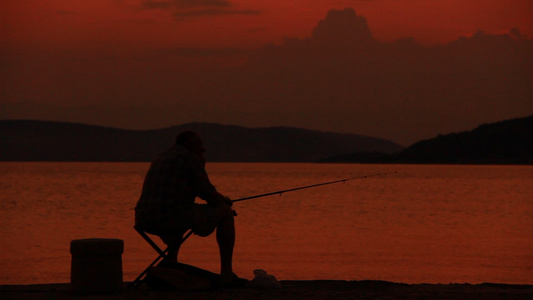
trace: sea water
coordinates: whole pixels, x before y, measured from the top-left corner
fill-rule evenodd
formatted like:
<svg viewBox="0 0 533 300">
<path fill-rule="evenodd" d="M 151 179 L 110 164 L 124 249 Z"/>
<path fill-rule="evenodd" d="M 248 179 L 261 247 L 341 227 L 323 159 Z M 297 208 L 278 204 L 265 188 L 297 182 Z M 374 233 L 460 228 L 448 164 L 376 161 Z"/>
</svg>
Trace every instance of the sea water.
<svg viewBox="0 0 533 300">
<path fill-rule="evenodd" d="M 234 257 L 234 272 L 245 278 L 253 279 L 253 270 L 260 268 L 282 280 L 303 279 L 382 280 L 409 283 L 480 283 L 484 282 L 533 284 L 533 166 L 391 165 L 256 163 L 208 163 L 207 168 L 211 180 L 218 190 L 234 199 L 335 180 L 386 172 L 390 174 L 302 190 L 235 203 L 237 238 Z M 139 196 L 148 163 L 4 163 L 0 166 L 0 284 L 62 283 L 70 281 L 70 240 L 87 238 L 116 238 L 124 240 L 123 269 L 125 281 L 133 280 L 156 256 L 155 252 L 133 229 L 135 204 Z M 219 261 L 216 241 L 213 235 L 206 238 L 191 236 L 182 247 L 179 260 L 218 273 Z"/>
</svg>

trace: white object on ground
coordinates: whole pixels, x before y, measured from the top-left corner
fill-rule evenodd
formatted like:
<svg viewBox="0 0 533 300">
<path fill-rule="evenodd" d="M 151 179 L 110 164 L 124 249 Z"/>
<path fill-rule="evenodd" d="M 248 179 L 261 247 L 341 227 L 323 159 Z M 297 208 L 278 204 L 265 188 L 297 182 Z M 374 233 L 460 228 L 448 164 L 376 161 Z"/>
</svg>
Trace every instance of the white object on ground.
<svg viewBox="0 0 533 300">
<path fill-rule="evenodd" d="M 277 280 L 274 275 L 269 274 L 265 271 L 261 269 L 255 269 L 254 272 L 255 277 L 249 282 L 247 286 L 249 287 L 258 288 L 263 288 L 267 289 L 272 288 L 281 288 L 281 285 Z"/>
</svg>

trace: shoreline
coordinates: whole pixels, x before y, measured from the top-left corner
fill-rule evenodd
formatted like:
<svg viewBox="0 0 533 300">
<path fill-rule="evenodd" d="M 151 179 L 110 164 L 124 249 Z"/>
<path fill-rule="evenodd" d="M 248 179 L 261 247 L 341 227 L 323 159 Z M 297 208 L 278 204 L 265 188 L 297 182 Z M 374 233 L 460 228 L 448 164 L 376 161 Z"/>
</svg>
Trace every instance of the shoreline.
<svg viewBox="0 0 533 300">
<path fill-rule="evenodd" d="M 125 282 L 123 290 L 115 293 L 83 295 L 71 293 L 70 283 L 35 284 L 21 285 L 0 285 L 0 298 L 5 299 L 75 299 L 79 298 L 88 299 L 174 299 L 178 297 L 182 299 L 291 299 L 373 299 L 377 298 L 396 299 L 523 299 L 533 299 L 533 285 L 519 284 L 505 284 L 493 283 L 471 284 L 466 283 L 458 284 L 410 284 L 371 280 L 354 281 L 332 280 L 280 280 L 282 287 L 273 289 L 248 288 L 216 289 L 194 291 L 172 290 L 157 290 L 151 289 L 144 285 L 137 289 L 127 289 L 129 282 Z"/>
</svg>

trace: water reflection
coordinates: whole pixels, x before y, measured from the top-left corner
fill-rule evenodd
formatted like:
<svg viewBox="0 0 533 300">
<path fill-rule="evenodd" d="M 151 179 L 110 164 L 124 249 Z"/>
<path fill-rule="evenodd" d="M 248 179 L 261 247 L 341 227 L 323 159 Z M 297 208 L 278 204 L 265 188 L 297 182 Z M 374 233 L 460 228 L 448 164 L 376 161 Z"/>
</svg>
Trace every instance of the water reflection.
<svg viewBox="0 0 533 300">
<path fill-rule="evenodd" d="M 435 166 L 328 164 L 232 164 L 214 163 L 207 166 L 212 181 L 218 189 L 234 198 L 244 197 L 289 188 L 372 173 L 398 171 L 396 175 L 349 182 L 247 201 L 235 205 L 239 215 L 236 220 L 238 236 L 235 251 L 235 272 L 251 278 L 253 269 L 261 268 L 281 279 L 371 279 L 412 283 L 491 282 L 532 284 L 533 256 L 533 204 L 530 199 L 533 188 L 533 167 L 519 166 Z M 1 163 L 0 226 L 1 249 L 0 268 L 11 271 L 0 274 L 0 284 L 68 282 L 70 274 L 69 244 L 72 239 L 96 237 L 105 238 L 119 238 L 125 240 L 124 267 L 124 280 L 132 280 L 155 256 L 153 251 L 133 229 L 133 211 L 148 164 L 142 163 Z M 213 236 L 206 238 L 190 237 L 179 256 L 185 262 L 217 272 L 219 263 L 216 243 Z"/>
</svg>

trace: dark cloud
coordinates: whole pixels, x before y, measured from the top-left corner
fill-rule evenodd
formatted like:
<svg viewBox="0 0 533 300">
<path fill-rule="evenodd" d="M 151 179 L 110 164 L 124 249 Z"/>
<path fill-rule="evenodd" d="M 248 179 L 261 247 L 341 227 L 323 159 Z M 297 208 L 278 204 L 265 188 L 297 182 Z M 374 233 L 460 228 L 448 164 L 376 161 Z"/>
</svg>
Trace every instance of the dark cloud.
<svg viewBox="0 0 533 300">
<path fill-rule="evenodd" d="M 244 68 L 246 83 L 240 82 L 241 94 L 254 95 L 255 105 L 259 103 L 272 113 L 283 108 L 292 109 L 295 116 L 288 121 L 306 127 L 314 127 L 319 119 L 324 124 L 330 124 L 328 130 L 340 129 L 344 131 L 357 132 L 361 129 L 364 133 L 391 138 L 406 144 L 441 133 L 470 129 L 482 123 L 533 114 L 533 41 L 515 37 L 520 33 L 513 29 L 512 34 L 492 35 L 479 32 L 471 37 L 464 37 L 446 45 L 425 48 L 409 37 L 392 43 L 382 43 L 374 40 L 364 18 L 359 16 L 351 9 L 333 11 L 314 29 L 311 39 L 287 39 L 283 45 L 265 47 L 253 55 L 248 66 Z"/>
<path fill-rule="evenodd" d="M 5 83 L 2 91 L 4 104 L 0 109 L 0 118 L 37 118 L 76 121 L 93 124 L 142 129 L 163 127 L 194 121 L 215 122 L 248 126 L 294 126 L 320 130 L 349 132 L 392 139 L 405 145 L 441 134 L 472 129 L 480 124 L 533 114 L 533 40 L 525 38 L 517 28 L 507 34 L 488 34 L 481 31 L 469 37 L 462 37 L 448 44 L 430 47 L 422 46 L 410 37 L 389 44 L 374 39 L 364 18 L 349 9 L 331 11 L 306 39 L 287 38 L 282 45 L 271 45 L 248 52 L 232 48 L 215 50 L 190 48 L 169 49 L 127 59 L 119 57 L 104 60 L 75 58 L 67 60 L 65 56 L 49 57 L 44 53 L 23 55 L 5 52 L 6 62 L 0 70 Z M 34 103 L 56 103 L 55 107 L 41 108 Z M 241 64 L 217 64 L 228 60 L 239 61 Z M 248 56 L 248 60 L 242 63 L 242 56 Z"/>
<path fill-rule="evenodd" d="M 146 0 L 142 2 L 141 5 L 144 9 L 164 9 L 173 6 L 173 2 L 171 1 L 160 1 L 150 0 Z"/>
<path fill-rule="evenodd" d="M 230 1 L 226 0 L 168 0 L 164 1 L 152 0 L 144 0 L 141 4 L 144 9 L 167 9 L 172 11 L 173 16 L 178 18 L 189 17 L 197 17 L 223 15 L 255 15 L 260 14 L 260 10 L 241 9 L 237 9 Z"/>
<path fill-rule="evenodd" d="M 330 43 L 337 46 L 347 43 L 366 43 L 372 41 L 372 34 L 368 26 L 365 18 L 357 15 L 353 9 L 346 9 L 344 10 L 333 10 L 329 11 L 325 19 L 320 21 L 318 25 L 312 32 L 312 38 L 322 43 Z"/>
<path fill-rule="evenodd" d="M 257 15 L 261 13 L 260 11 L 256 10 L 237 10 L 215 9 L 199 9 L 197 10 L 186 11 L 173 13 L 174 17 L 198 17 L 205 16 L 226 15 Z"/>
<path fill-rule="evenodd" d="M 218 57 L 241 56 L 248 55 L 251 51 L 238 48 L 220 48 L 216 49 L 204 48 L 171 48 L 169 49 L 161 49 L 156 51 L 158 55 L 167 55 L 183 57 Z"/>
<path fill-rule="evenodd" d="M 141 4 L 144 8 L 149 9 L 155 9 L 168 8 L 172 7 L 184 9 L 190 9 L 206 7 L 232 7 L 230 1 L 224 0 L 144 0 Z"/>
</svg>

